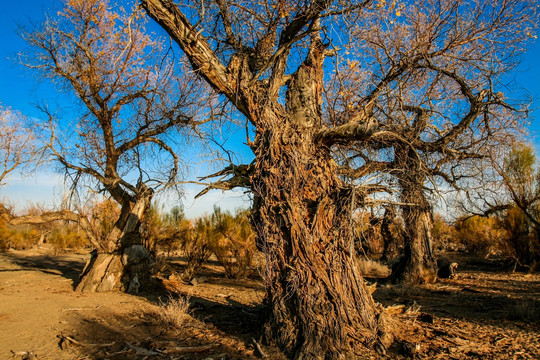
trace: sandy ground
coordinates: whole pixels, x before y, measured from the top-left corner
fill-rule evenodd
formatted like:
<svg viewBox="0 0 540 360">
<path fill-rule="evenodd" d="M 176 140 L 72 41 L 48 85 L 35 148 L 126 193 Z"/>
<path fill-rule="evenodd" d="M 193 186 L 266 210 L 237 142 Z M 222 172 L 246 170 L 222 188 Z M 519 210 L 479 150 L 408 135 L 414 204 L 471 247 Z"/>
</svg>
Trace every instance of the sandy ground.
<svg viewBox="0 0 540 360">
<path fill-rule="evenodd" d="M 0 253 L 0 359 L 21 359 L 25 358 L 56 359 L 255 359 L 260 357 L 253 340 L 257 341 L 264 290 L 259 279 L 235 280 L 225 278 L 222 270 L 213 263 L 204 267 L 200 284 L 195 286 L 184 284 L 172 277 L 163 281 L 163 285 L 135 296 L 117 292 L 112 293 L 82 294 L 73 290 L 85 260 L 84 254 L 55 254 L 46 248 Z M 388 325 L 396 335 L 396 341 L 385 357 L 366 354 L 365 358 L 398 359 L 540 359 L 540 274 L 506 273 L 488 262 L 471 262 L 463 266 L 457 280 L 444 280 L 434 285 L 413 287 L 378 286 L 374 296 L 388 311 L 390 320 Z M 170 296 L 183 298 L 186 294 L 190 300 L 189 316 L 184 319 L 180 328 L 172 327 L 163 317 L 163 304 Z M 274 348 L 260 347 L 272 359 L 284 359 Z M 170 266 L 181 268 L 181 262 L 172 261 Z"/>
<path fill-rule="evenodd" d="M 0 255 L 0 359 L 29 358 L 33 355 L 39 359 L 143 359 L 148 357 L 186 359 L 253 359 L 253 346 L 248 342 L 258 322 L 251 321 L 248 327 L 242 328 L 243 322 L 237 319 L 237 312 L 249 308 L 233 301 L 232 293 L 259 303 L 262 298 L 262 288 L 255 284 L 239 291 L 236 286 L 220 285 L 218 290 L 211 284 L 206 284 L 207 291 L 200 291 L 190 297 L 192 309 L 187 310 L 192 314 L 207 307 L 206 322 L 188 315 L 181 329 L 172 328 L 162 315 L 161 306 L 172 295 L 163 288 L 136 296 L 118 292 L 89 294 L 82 294 L 74 291 L 74 287 L 85 262 L 85 254 L 69 254 L 55 255 L 47 248 L 21 251 L 11 251 Z M 235 334 L 244 333 L 246 341 L 224 332 L 207 319 L 217 312 L 220 327 L 227 329 L 227 316 L 235 329 Z M 215 302 L 207 300 L 207 292 L 214 293 Z M 196 288 L 190 285 L 183 285 L 188 290 Z M 168 349 L 168 354 L 155 352 Z"/>
<path fill-rule="evenodd" d="M 84 265 L 84 256 L 75 254 L 63 255 L 50 255 L 50 251 L 42 250 L 33 250 L 29 251 L 11 251 L 0 256 L 0 322 L 0 359 L 9 359 L 15 353 L 31 352 L 41 359 L 73 359 L 77 357 L 70 351 L 62 351 L 58 345 L 60 340 L 57 336 L 64 335 L 80 339 L 79 333 L 83 332 L 85 323 L 90 323 L 95 319 L 101 318 L 103 325 L 111 324 L 137 309 L 149 309 L 156 306 L 145 299 L 121 293 L 104 293 L 88 295 L 74 292 L 74 285 L 80 271 Z"/>
</svg>

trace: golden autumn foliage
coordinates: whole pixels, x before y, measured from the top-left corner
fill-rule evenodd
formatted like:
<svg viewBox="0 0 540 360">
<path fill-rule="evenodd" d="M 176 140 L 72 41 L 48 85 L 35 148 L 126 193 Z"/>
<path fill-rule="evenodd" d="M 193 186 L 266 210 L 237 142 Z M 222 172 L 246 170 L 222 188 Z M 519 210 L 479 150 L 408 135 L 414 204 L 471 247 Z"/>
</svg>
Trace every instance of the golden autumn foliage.
<svg viewBox="0 0 540 360">
<path fill-rule="evenodd" d="M 154 253 L 163 252 L 168 256 L 175 255 L 183 255 L 188 263 L 184 276 L 184 280 L 190 280 L 205 262 L 213 255 L 223 267 L 227 277 L 236 278 L 246 277 L 255 271 L 258 260 L 258 252 L 255 245 L 255 236 L 248 219 L 249 211 L 239 210 L 233 213 L 216 208 L 212 214 L 202 216 L 193 220 L 188 220 L 180 207 L 173 207 L 168 213 L 161 213 L 157 207 L 152 207 L 145 218 L 144 225 L 144 238 L 147 245 Z"/>
</svg>

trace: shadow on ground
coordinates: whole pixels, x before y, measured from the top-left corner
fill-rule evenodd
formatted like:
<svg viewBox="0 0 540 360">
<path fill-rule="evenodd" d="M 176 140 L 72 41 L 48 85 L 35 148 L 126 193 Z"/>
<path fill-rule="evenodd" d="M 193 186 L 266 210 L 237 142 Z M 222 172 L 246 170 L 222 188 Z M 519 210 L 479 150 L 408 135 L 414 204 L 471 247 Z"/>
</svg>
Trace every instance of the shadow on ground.
<svg viewBox="0 0 540 360">
<path fill-rule="evenodd" d="M 419 306 L 422 312 L 437 317 L 451 318 L 461 320 L 485 323 L 502 328 L 524 327 L 540 333 L 540 282 L 537 278 L 525 273 L 511 273 L 498 261 L 474 260 L 469 263 L 460 263 L 460 271 L 457 279 L 443 279 L 434 284 L 417 286 L 382 285 L 378 287 L 374 294 L 375 300 L 386 306 L 401 304 L 408 306 Z"/>
<path fill-rule="evenodd" d="M 15 264 L 21 267 L 20 269 L 5 269 L 0 271 L 21 271 L 36 270 L 45 273 L 55 275 L 60 275 L 65 278 L 71 280 L 73 289 L 75 288 L 79 281 L 79 276 L 84 268 L 85 262 L 82 258 L 77 258 L 67 255 L 57 255 L 53 256 L 47 255 L 32 255 L 9 253 L 2 254 Z"/>
</svg>

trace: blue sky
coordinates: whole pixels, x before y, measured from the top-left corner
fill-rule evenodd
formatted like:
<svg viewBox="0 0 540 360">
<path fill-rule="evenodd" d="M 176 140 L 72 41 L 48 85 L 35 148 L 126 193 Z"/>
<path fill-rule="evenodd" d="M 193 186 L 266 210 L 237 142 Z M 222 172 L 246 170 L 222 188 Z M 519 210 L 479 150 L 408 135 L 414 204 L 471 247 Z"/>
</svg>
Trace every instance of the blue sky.
<svg viewBox="0 0 540 360">
<path fill-rule="evenodd" d="M 0 104 L 5 107 L 9 107 L 31 117 L 40 117 L 41 115 L 34 105 L 38 102 L 54 103 L 62 101 L 62 95 L 48 83 L 39 80 L 30 71 L 17 64 L 17 53 L 25 47 L 25 43 L 17 34 L 20 25 L 25 26 L 38 22 L 42 19 L 45 10 L 53 14 L 61 7 L 61 0 L 25 0 L 23 1 L 0 1 Z M 50 205 L 59 201 L 63 192 L 62 177 L 56 174 L 52 172 L 42 172 L 33 176 L 21 178 L 17 176 L 13 176 L 8 180 L 8 184 L 0 189 L 0 198 L 16 205 L 17 209 L 22 209 L 30 203 L 35 202 Z M 214 191 L 197 201 L 193 200 L 193 196 L 199 189 L 191 186 L 186 189 L 187 194 L 184 204 L 188 216 L 195 217 L 206 211 L 211 211 L 214 204 L 230 209 L 241 206 L 246 206 L 247 197 L 238 192 L 223 194 L 219 191 Z M 537 40 L 529 49 L 515 75 L 516 81 L 520 86 L 528 90 L 534 100 L 532 108 L 540 108 L 540 46 Z M 534 110 L 530 118 L 531 124 L 529 131 L 536 146 L 540 150 L 538 136 L 540 132 L 540 118 Z M 240 153 L 241 161 L 250 161 L 249 152 L 244 150 Z"/>
<path fill-rule="evenodd" d="M 20 26 L 32 27 L 31 23 L 38 23 L 43 17 L 44 11 L 54 15 L 62 6 L 62 1 L 56 0 L 27 0 L 18 2 L 12 1 L 0 1 L 0 105 L 19 111 L 29 117 L 39 118 L 43 115 L 35 108 L 37 103 L 45 103 L 54 105 L 58 103 L 65 104 L 65 94 L 62 94 L 46 80 L 42 80 L 35 76 L 32 72 L 18 64 L 17 54 L 27 46 L 18 34 Z M 35 174 L 27 176 L 14 175 L 7 179 L 7 184 L 0 189 L 0 199 L 14 206 L 16 210 L 21 211 L 32 204 L 36 203 L 50 207 L 61 202 L 63 195 L 66 191 L 62 176 L 51 171 L 42 170 Z M 197 200 L 193 198 L 203 187 L 188 184 L 185 188 L 185 196 L 182 202 L 187 216 L 193 218 L 201 215 L 206 212 L 212 212 L 214 205 L 231 210 L 236 208 L 249 206 L 249 199 L 241 190 L 228 192 L 212 191 Z M 216 168 L 208 169 L 206 164 L 202 163 L 198 164 L 193 163 L 190 167 L 191 181 L 196 176 L 200 176 L 215 172 Z M 239 163 L 251 161 L 249 150 L 243 149 L 236 158 Z M 167 207 L 171 207 L 177 203 L 169 203 L 164 195 L 157 199 Z M 238 133 L 237 137 L 243 137 Z"/>
</svg>

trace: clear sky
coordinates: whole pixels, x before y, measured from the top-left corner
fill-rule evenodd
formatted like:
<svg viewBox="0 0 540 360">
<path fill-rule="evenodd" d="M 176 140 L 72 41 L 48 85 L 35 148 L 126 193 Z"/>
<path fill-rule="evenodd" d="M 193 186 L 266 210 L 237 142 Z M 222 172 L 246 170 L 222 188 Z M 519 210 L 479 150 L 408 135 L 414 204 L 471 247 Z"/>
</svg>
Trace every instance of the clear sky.
<svg viewBox="0 0 540 360">
<path fill-rule="evenodd" d="M 39 118 L 43 116 L 36 108 L 37 102 L 50 104 L 65 103 L 65 95 L 60 94 L 47 80 L 41 80 L 33 75 L 31 71 L 18 64 L 17 53 L 27 46 L 18 34 L 20 27 L 31 27 L 32 23 L 39 23 L 43 16 L 44 12 L 55 14 L 62 6 L 62 0 L 39 0 L 7 1 L 1 0 L 0 7 L 0 105 L 19 111 L 29 117 Z M 66 191 L 62 176 L 52 170 L 42 171 L 36 174 L 22 177 L 18 174 L 9 177 L 6 181 L 6 185 L 0 188 L 0 199 L 14 205 L 16 210 L 20 211 L 32 204 L 38 204 L 50 207 L 61 202 L 63 195 Z M 194 195 L 202 190 L 202 186 L 188 185 L 185 188 L 185 196 L 182 202 L 187 216 L 193 218 L 206 212 L 211 213 L 215 204 L 225 209 L 233 210 L 239 207 L 246 207 L 250 205 L 249 199 L 241 190 L 225 192 L 215 190 L 194 201 Z M 214 168 L 209 169 L 203 164 L 191 164 L 189 174 L 190 180 L 194 180 L 195 176 L 202 176 L 219 170 Z M 244 147 L 237 157 L 238 163 L 251 161 L 249 150 Z M 168 207 L 176 205 L 167 200 L 166 196 L 160 196 L 157 200 Z M 237 134 L 237 138 L 245 135 Z M 132 4 L 131 0 L 125 2 Z"/>
<path fill-rule="evenodd" d="M 61 102 L 62 97 L 54 88 L 33 76 L 31 72 L 19 65 L 17 59 L 17 53 L 25 47 L 25 43 L 18 35 L 19 26 L 27 26 L 33 23 L 39 23 L 45 11 L 53 14 L 61 8 L 61 0 L 29 0 L 13 1 L 1 0 L 0 8 L 0 104 L 5 107 L 9 107 L 31 117 L 39 118 L 41 114 L 35 108 L 36 103 L 45 101 L 50 103 Z M 23 178 L 16 176 L 10 178 L 7 185 L 0 189 L 0 198 L 15 204 L 17 209 L 22 209 L 30 203 L 52 204 L 59 201 L 63 192 L 62 177 L 51 171 L 50 173 L 41 173 L 37 175 Z M 206 211 L 210 212 L 215 204 L 230 209 L 241 206 L 246 206 L 247 197 L 238 192 L 223 194 L 219 191 L 213 191 L 199 200 L 193 200 L 193 195 L 201 189 L 191 186 L 186 189 L 187 194 L 184 204 L 188 217 L 195 217 Z M 532 108 L 540 108 L 540 46 L 537 41 L 529 49 L 515 75 L 517 83 L 528 91 L 534 100 Z M 540 116 L 534 110 L 530 117 L 531 124 L 529 129 L 536 147 L 540 150 L 538 134 L 540 136 Z M 249 162 L 249 153 L 244 150 L 241 154 L 244 158 L 239 160 Z"/>
</svg>

